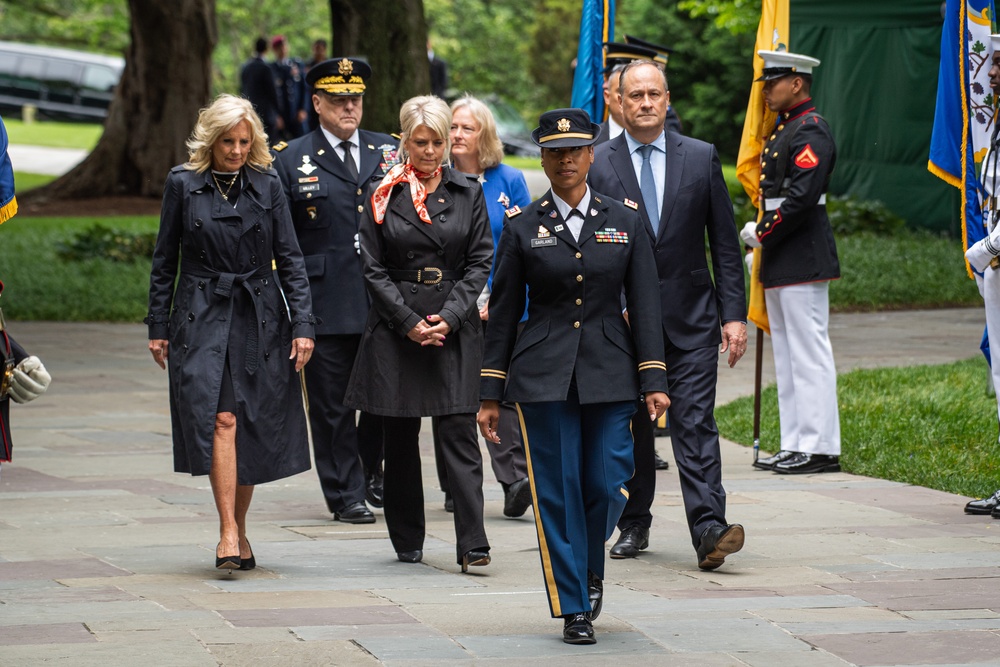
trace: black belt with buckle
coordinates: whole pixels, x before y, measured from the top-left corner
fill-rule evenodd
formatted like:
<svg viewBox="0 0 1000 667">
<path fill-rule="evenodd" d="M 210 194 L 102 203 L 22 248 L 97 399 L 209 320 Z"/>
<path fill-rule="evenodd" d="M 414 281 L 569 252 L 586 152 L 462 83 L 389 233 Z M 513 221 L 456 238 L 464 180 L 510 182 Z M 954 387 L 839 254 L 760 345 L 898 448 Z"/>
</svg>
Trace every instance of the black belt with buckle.
<svg viewBox="0 0 1000 667">
<path fill-rule="evenodd" d="M 387 273 L 390 279 L 394 281 L 401 281 L 421 283 L 430 285 L 439 283 L 443 280 L 461 280 L 464 276 L 464 271 L 448 270 L 444 270 L 434 267 L 425 267 L 421 269 L 410 270 L 398 269 L 388 269 Z"/>
</svg>

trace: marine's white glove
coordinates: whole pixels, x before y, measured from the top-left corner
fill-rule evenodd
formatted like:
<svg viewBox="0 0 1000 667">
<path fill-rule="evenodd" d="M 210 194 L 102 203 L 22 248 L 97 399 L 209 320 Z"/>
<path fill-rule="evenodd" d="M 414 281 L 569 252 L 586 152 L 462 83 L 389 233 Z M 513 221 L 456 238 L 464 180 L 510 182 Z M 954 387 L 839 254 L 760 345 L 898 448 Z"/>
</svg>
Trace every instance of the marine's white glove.
<svg viewBox="0 0 1000 667">
<path fill-rule="evenodd" d="M 354 237 L 354 246 L 358 255 L 360 255 L 360 247 L 359 234 L 355 234 Z"/>
<path fill-rule="evenodd" d="M 980 273 L 984 271 L 992 259 L 1000 253 L 1000 225 L 997 226 L 991 234 L 985 237 L 973 245 L 966 251 L 965 256 L 973 268 Z"/>
<path fill-rule="evenodd" d="M 752 248 L 759 248 L 761 245 L 757 237 L 756 230 L 757 223 L 754 221 L 748 221 L 744 226 L 740 233 L 740 237 L 744 244 Z"/>
<path fill-rule="evenodd" d="M 749 252 L 745 254 L 745 262 L 747 269 L 748 274 L 752 274 L 752 271 L 754 254 L 753 252 Z"/>
<path fill-rule="evenodd" d="M 51 381 L 51 377 L 38 357 L 30 356 L 20 362 L 13 371 L 9 391 L 10 398 L 17 403 L 26 403 L 38 397 L 46 391 Z"/>
</svg>

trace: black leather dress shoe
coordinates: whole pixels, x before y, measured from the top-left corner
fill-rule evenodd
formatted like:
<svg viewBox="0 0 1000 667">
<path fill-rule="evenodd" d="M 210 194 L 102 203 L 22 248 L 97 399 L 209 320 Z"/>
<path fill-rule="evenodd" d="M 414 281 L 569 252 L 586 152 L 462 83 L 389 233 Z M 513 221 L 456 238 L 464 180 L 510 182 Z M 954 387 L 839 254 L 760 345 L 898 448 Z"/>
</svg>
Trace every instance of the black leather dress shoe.
<svg viewBox="0 0 1000 667">
<path fill-rule="evenodd" d="M 698 568 L 705 570 L 714 570 L 723 564 L 726 557 L 741 550 L 744 545 L 745 535 L 743 527 L 739 524 L 717 524 L 708 528 L 703 532 L 697 552 Z"/>
<path fill-rule="evenodd" d="M 592 644 L 596 643 L 592 622 L 585 613 L 578 613 L 568 615 L 564 617 L 565 621 L 563 633 L 563 642 L 570 644 Z"/>
<path fill-rule="evenodd" d="M 515 518 L 523 516 L 527 510 L 532 504 L 532 494 L 529 480 L 526 477 L 511 484 L 505 494 L 505 500 L 503 514 L 508 517 Z"/>
<path fill-rule="evenodd" d="M 640 551 L 648 547 L 649 529 L 634 525 L 627 528 L 621 532 L 619 538 L 610 551 L 610 557 L 614 559 L 634 558 L 637 557 Z"/>
<path fill-rule="evenodd" d="M 399 561 L 406 563 L 419 563 L 422 559 L 422 550 L 415 550 L 411 551 L 397 552 L 397 557 Z"/>
<path fill-rule="evenodd" d="M 363 524 L 374 523 L 376 519 L 374 515 L 363 502 L 355 502 L 334 513 L 334 519 L 345 523 L 356 524 Z"/>
<path fill-rule="evenodd" d="M 970 501 L 965 507 L 965 513 L 977 515 L 992 515 L 993 511 L 1000 507 L 1000 489 L 991 496 L 987 498 Z"/>
<path fill-rule="evenodd" d="M 461 571 L 467 574 L 469 566 L 485 566 L 490 564 L 491 560 L 489 552 L 484 549 L 477 549 L 466 552 L 463 556 L 461 562 Z"/>
<path fill-rule="evenodd" d="M 800 452 L 782 462 L 775 464 L 773 468 L 774 472 L 781 474 L 805 474 L 831 472 L 837 472 L 841 470 L 838 456 L 802 453 Z"/>
<path fill-rule="evenodd" d="M 661 471 L 662 470 L 669 470 L 669 463 L 665 460 L 660 457 L 658 453 L 654 449 L 654 464 L 655 470 Z"/>
<path fill-rule="evenodd" d="M 377 508 L 382 508 L 384 501 L 384 491 L 383 476 L 381 472 L 377 472 L 367 476 L 366 485 L 365 499 L 370 506 Z"/>
<path fill-rule="evenodd" d="M 452 497 L 449 493 L 445 493 L 444 508 L 446 512 L 453 513 L 454 511 L 454 501 Z"/>
<path fill-rule="evenodd" d="M 593 572 L 588 570 L 588 595 L 591 605 L 591 612 L 589 612 L 588 617 L 591 621 L 596 620 L 600 615 L 603 605 L 603 581 L 596 576 Z"/>
<path fill-rule="evenodd" d="M 762 470 L 772 470 L 775 465 L 788 459 L 795 455 L 795 452 L 785 450 L 781 450 L 772 456 L 764 458 L 760 458 L 751 465 L 755 468 Z"/>
</svg>

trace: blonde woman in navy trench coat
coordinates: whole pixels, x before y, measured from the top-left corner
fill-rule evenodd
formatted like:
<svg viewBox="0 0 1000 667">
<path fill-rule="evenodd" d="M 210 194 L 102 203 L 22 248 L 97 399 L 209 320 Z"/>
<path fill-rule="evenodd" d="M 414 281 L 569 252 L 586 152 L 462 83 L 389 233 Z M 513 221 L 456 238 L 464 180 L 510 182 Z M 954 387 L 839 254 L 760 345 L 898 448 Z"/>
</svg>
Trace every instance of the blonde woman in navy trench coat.
<svg viewBox="0 0 1000 667">
<path fill-rule="evenodd" d="M 188 144 L 190 161 L 171 170 L 165 184 L 159 233 L 153 257 L 148 316 L 149 348 L 157 364 L 168 368 L 175 471 L 209 476 L 220 520 L 220 541 L 216 549 L 217 569 L 252 569 L 256 563 L 246 532 L 246 516 L 255 486 L 310 469 L 305 418 L 297 373 L 311 357 L 314 329 L 308 280 L 281 185 L 273 169 L 262 124 L 248 100 L 223 94 L 202 111 Z M 280 288 L 272 272 L 272 260 L 276 263 Z"/>
</svg>

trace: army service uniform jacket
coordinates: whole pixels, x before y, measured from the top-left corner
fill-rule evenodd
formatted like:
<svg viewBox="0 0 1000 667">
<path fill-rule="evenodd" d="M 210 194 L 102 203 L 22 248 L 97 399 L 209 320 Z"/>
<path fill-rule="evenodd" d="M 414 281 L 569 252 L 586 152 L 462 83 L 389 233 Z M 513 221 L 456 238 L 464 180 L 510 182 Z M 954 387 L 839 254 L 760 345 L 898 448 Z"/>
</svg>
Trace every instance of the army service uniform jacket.
<svg viewBox="0 0 1000 667">
<path fill-rule="evenodd" d="M 780 114 L 777 126 L 769 138 L 761 155 L 762 178 L 760 192 L 760 204 L 763 214 L 755 230 L 762 247 L 760 276 L 763 287 L 768 288 L 836 279 L 840 277 L 840 267 L 832 229 L 826 211 L 825 198 L 836 159 L 836 147 L 828 125 L 809 99 Z"/>
<path fill-rule="evenodd" d="M 277 144 L 273 149 L 275 160 L 274 165 L 289 203 L 297 237 L 303 253 L 312 294 L 313 311 L 318 319 L 317 335 L 345 335 L 362 333 L 369 309 L 369 299 L 362 276 L 358 234 L 360 220 L 370 185 L 379 182 L 396 160 L 397 142 L 390 135 L 359 130 L 361 156 L 356 183 L 338 153 L 332 148 L 320 129 L 290 142 Z"/>
<path fill-rule="evenodd" d="M 481 387 L 481 399 L 525 403 L 566 401 L 574 378 L 580 404 L 634 401 L 643 393 L 667 390 L 656 266 L 637 211 L 592 190 L 590 204 L 578 241 L 574 239 L 552 200 L 551 190 L 522 211 L 516 208 L 509 210 L 497 253 Z M 521 335 L 517 337 L 517 324 L 524 312 L 527 287 L 528 318 Z M 622 316 L 622 291 L 628 304 L 629 322 Z"/>
</svg>

